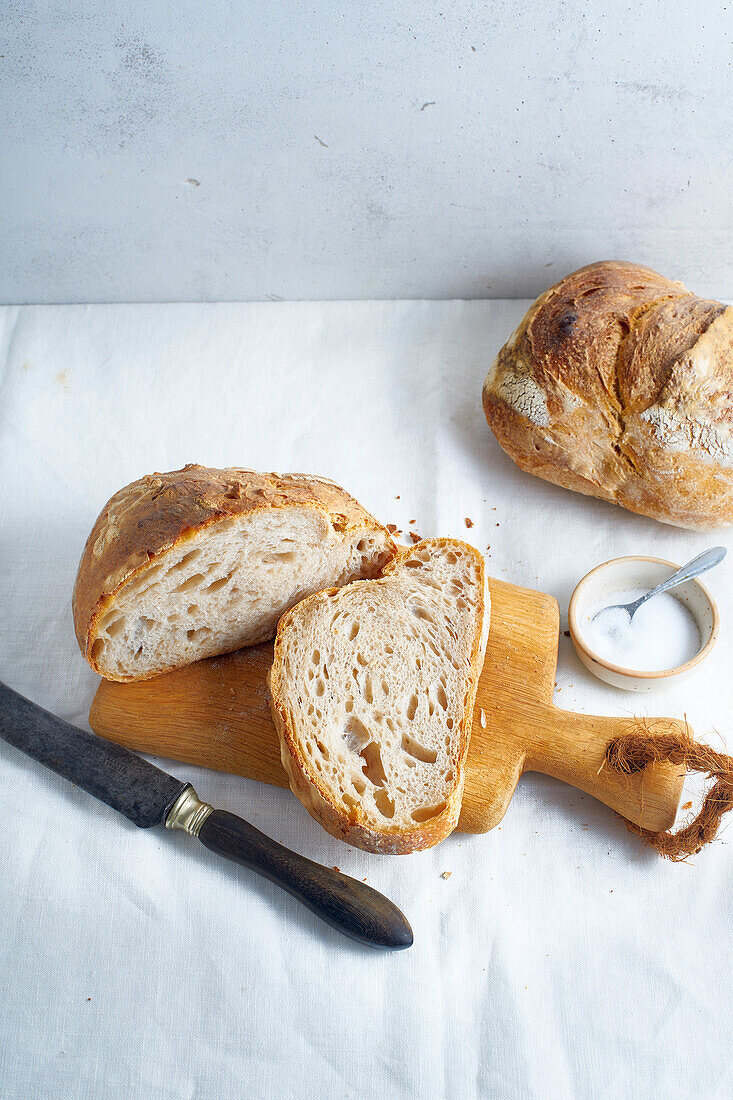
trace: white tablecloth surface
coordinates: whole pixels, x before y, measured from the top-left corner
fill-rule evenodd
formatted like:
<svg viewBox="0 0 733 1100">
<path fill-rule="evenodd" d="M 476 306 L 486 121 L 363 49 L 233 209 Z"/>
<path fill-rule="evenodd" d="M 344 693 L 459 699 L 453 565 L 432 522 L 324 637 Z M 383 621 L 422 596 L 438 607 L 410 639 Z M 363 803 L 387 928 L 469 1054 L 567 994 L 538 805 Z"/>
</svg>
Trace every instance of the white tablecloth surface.
<svg viewBox="0 0 733 1100">
<path fill-rule="evenodd" d="M 501 828 L 481 837 L 455 834 L 436 849 L 409 857 L 378 857 L 349 848 L 322 832 L 290 793 L 168 761 L 170 771 L 194 782 L 202 798 L 247 817 L 281 842 L 370 883 L 398 902 L 412 922 L 416 942 L 409 952 L 381 955 L 353 945 L 268 883 L 228 865 L 183 835 L 138 829 L 99 803 L 0 742 L 0 1096 L 25 1100 L 123 1097 L 158 1098 L 563 1098 L 730 1097 L 733 1093 L 730 833 L 687 865 L 666 864 L 644 848 L 605 807 L 552 779 L 524 777 Z M 466 537 L 487 554 L 492 575 L 556 595 L 564 619 L 573 583 L 596 562 L 633 551 L 685 560 L 709 544 L 733 539 L 678 531 L 524 476 L 499 449 L 484 422 L 479 394 L 486 367 L 527 306 L 524 302 L 457 301 L 5 308 L 0 317 L 0 679 L 72 722 L 84 725 L 97 681 L 77 652 L 68 605 L 77 563 L 88 529 L 111 492 L 145 473 L 197 463 L 319 473 L 342 483 L 382 520 L 423 534 Z M 654 698 L 620 693 L 590 680 L 561 636 L 558 681 L 563 706 L 600 713 L 687 714 L 697 733 L 733 747 L 731 565 L 709 577 L 724 623 L 717 650 L 692 682 Z"/>
</svg>

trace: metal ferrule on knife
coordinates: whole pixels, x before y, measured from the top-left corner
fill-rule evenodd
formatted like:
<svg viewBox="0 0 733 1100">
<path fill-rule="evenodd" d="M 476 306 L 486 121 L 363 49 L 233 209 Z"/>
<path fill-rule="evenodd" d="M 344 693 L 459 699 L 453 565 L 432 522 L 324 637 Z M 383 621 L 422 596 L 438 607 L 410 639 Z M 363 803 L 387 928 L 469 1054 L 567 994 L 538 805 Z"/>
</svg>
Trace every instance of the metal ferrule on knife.
<svg viewBox="0 0 733 1100">
<path fill-rule="evenodd" d="M 188 786 L 181 793 L 168 813 L 165 822 L 166 829 L 179 829 L 194 837 L 198 837 L 203 824 L 207 818 L 213 811 L 214 807 L 200 800 L 193 786 Z"/>
</svg>

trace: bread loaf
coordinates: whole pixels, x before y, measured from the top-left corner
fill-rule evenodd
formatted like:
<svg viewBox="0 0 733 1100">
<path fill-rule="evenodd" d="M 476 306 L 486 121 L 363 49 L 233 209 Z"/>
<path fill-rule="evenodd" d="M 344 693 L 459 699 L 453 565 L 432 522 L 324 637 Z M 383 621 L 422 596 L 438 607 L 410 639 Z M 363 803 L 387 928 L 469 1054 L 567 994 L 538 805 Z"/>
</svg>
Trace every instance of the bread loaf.
<svg viewBox="0 0 733 1100">
<path fill-rule="evenodd" d="M 590 264 L 560 281 L 537 299 L 496 359 L 484 382 L 483 403 L 486 419 L 502 447 L 522 469 L 563 487 L 619 504 L 628 509 L 682 527 L 706 529 L 733 523 L 733 309 L 719 302 L 703 299 L 647 268 L 619 261 Z"/>
<path fill-rule="evenodd" d="M 298 600 L 323 588 L 377 575 L 397 551 L 388 531 L 340 487 L 328 481 L 297 474 L 282 475 L 239 469 L 212 469 L 190 464 L 181 470 L 145 477 L 116 493 L 102 510 L 86 543 L 74 588 L 73 611 L 78 642 L 91 667 L 102 676 L 117 681 L 142 680 L 203 658 L 273 638 L 280 616 Z"/>
<path fill-rule="evenodd" d="M 482 667 L 489 622 L 489 601 L 483 557 L 472 547 L 455 539 L 422 540 L 387 566 L 381 579 L 361 581 L 315 595 L 294 607 L 279 623 L 270 680 L 273 718 L 281 740 L 282 759 L 292 789 L 313 816 L 333 835 L 369 851 L 400 854 L 431 846 L 449 834 L 458 822 L 477 681 Z"/>
</svg>

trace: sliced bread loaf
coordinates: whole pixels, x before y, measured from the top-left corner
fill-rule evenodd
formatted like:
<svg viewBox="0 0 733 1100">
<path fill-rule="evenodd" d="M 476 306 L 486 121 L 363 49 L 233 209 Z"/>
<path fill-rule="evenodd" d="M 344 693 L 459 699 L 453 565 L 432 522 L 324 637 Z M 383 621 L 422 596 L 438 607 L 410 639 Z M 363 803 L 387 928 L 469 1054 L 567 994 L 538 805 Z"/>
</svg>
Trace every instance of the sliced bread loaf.
<svg viewBox="0 0 733 1100">
<path fill-rule="evenodd" d="M 190 464 L 182 470 L 145 477 L 116 493 L 103 509 L 88 539 L 79 568 L 72 602 L 78 643 L 92 668 L 106 678 L 120 681 L 141 680 L 209 656 L 256 644 L 274 636 L 280 615 L 300 599 L 326 587 L 377 575 L 397 551 L 388 531 L 340 487 L 331 482 L 298 474 L 282 475 L 238 469 L 212 469 Z"/>
<path fill-rule="evenodd" d="M 483 558 L 473 547 L 454 539 L 423 540 L 391 562 L 380 579 L 361 581 L 312 596 L 289 611 L 279 623 L 269 681 L 273 719 L 280 735 L 282 759 L 291 787 L 314 818 L 332 834 L 356 846 L 375 852 L 401 854 L 432 846 L 450 834 L 459 817 L 477 682 L 483 662 L 489 623 L 489 599 Z"/>
</svg>

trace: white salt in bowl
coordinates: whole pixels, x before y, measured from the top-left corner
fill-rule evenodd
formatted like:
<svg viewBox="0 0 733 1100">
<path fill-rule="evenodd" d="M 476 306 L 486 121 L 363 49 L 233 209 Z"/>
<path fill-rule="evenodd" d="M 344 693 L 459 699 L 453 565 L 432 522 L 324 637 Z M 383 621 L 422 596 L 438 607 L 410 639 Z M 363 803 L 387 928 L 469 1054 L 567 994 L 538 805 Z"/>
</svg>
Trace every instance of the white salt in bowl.
<svg viewBox="0 0 733 1100">
<path fill-rule="evenodd" d="M 582 578 L 573 591 L 569 606 L 569 625 L 571 637 L 578 657 L 588 670 L 601 680 L 615 687 L 630 691 L 647 692 L 662 690 L 688 677 L 711 652 L 719 633 L 719 614 L 714 601 L 705 586 L 696 578 L 672 590 L 675 597 L 685 605 L 697 624 L 700 636 L 700 647 L 692 658 L 675 667 L 661 671 L 643 671 L 626 668 L 612 663 L 592 650 L 582 635 L 581 624 L 586 621 L 588 610 L 600 602 L 610 605 L 621 601 L 615 598 L 620 593 L 637 588 L 651 589 L 672 574 L 680 566 L 660 558 L 628 556 L 610 560 L 599 565 Z"/>
</svg>

